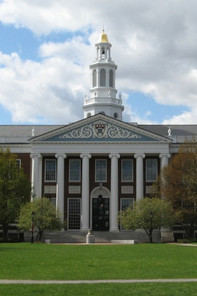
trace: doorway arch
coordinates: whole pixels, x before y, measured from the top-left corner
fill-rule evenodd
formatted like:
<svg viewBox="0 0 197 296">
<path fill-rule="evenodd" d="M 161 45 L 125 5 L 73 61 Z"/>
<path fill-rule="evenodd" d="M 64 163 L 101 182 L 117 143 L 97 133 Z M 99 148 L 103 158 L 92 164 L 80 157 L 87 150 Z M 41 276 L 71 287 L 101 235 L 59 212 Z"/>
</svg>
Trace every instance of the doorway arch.
<svg viewBox="0 0 197 296">
<path fill-rule="evenodd" d="M 90 216 L 90 224 L 91 228 L 95 231 L 109 231 L 109 222 L 110 202 L 110 192 L 108 188 L 102 186 L 98 187 L 95 187 L 92 191 L 90 197 L 91 202 L 90 209 L 91 209 Z"/>
</svg>

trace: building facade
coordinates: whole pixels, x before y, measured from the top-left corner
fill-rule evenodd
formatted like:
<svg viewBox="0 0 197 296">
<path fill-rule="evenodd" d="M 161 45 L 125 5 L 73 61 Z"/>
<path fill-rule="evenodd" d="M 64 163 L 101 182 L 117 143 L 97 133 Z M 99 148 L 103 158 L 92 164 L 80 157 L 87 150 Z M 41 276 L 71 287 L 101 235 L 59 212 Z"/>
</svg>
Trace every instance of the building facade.
<svg viewBox="0 0 197 296">
<path fill-rule="evenodd" d="M 178 152 L 180 144 L 187 140 L 197 137 L 197 125 L 141 125 L 129 123 L 122 121 L 122 113 L 124 109 L 122 102 L 121 95 L 117 96 L 117 91 L 115 87 L 116 64 L 112 61 L 110 44 L 104 31 L 96 45 L 96 61 L 90 65 L 92 76 L 90 95 L 84 97 L 84 119 L 65 126 L 0 126 L 0 146 L 9 147 L 12 153 L 16 153 L 19 162 L 32 182 L 32 198 L 48 197 L 60 212 L 62 221 L 66 221 L 67 230 L 80 230 L 86 232 L 91 228 L 95 231 L 102 231 L 117 232 L 121 231 L 117 219 L 118 213 L 136 200 L 142 199 L 150 194 L 150 189 L 163 167 L 167 165 L 171 157 Z"/>
</svg>

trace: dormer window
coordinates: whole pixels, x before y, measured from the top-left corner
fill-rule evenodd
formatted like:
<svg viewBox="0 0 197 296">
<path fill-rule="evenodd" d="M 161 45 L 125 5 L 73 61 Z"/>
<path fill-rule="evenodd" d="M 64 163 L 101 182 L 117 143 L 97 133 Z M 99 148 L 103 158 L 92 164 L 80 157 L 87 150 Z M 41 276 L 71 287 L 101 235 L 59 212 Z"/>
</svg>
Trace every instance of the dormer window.
<svg viewBox="0 0 197 296">
<path fill-rule="evenodd" d="M 118 113 L 116 111 L 114 114 L 114 118 L 117 119 L 118 117 Z"/>
</svg>

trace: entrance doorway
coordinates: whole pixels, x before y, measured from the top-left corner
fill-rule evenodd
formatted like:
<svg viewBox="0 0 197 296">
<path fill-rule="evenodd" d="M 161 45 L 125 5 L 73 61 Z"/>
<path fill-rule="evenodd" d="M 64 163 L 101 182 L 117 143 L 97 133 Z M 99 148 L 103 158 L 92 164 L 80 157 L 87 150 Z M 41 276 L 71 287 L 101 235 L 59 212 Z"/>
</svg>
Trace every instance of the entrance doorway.
<svg viewBox="0 0 197 296">
<path fill-rule="evenodd" d="M 92 227 L 94 231 L 109 231 L 109 198 L 103 198 L 100 194 L 97 198 L 93 198 L 92 201 Z"/>
</svg>

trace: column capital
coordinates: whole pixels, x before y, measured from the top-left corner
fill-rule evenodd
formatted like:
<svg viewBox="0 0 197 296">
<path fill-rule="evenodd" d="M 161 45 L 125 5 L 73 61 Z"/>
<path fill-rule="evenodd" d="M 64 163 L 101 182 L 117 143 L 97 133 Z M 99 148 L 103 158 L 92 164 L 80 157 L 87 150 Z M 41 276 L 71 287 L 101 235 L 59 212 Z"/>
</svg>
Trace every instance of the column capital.
<svg viewBox="0 0 197 296">
<path fill-rule="evenodd" d="M 165 157 L 170 158 L 171 155 L 168 153 L 161 153 L 160 155 L 159 153 L 159 158 L 161 158 Z"/>
<path fill-rule="evenodd" d="M 65 159 L 67 156 L 65 153 L 56 153 L 55 156 L 56 158 L 60 158 L 61 157 Z"/>
<path fill-rule="evenodd" d="M 118 153 L 110 153 L 109 156 L 110 159 L 114 158 L 112 157 L 120 158 L 120 154 Z"/>
<path fill-rule="evenodd" d="M 143 153 L 136 153 L 135 155 L 134 153 L 134 158 L 137 158 L 135 159 L 140 158 L 145 158 L 145 154 Z"/>
<path fill-rule="evenodd" d="M 86 157 L 90 159 L 91 158 L 91 154 L 89 153 L 83 153 L 79 155 L 81 156 L 79 157 L 83 158 Z"/>
<path fill-rule="evenodd" d="M 36 158 L 41 158 L 43 156 L 39 153 L 31 153 L 30 156 L 31 158 L 38 157 Z"/>
</svg>

